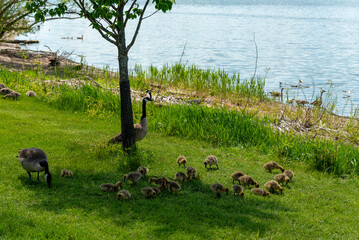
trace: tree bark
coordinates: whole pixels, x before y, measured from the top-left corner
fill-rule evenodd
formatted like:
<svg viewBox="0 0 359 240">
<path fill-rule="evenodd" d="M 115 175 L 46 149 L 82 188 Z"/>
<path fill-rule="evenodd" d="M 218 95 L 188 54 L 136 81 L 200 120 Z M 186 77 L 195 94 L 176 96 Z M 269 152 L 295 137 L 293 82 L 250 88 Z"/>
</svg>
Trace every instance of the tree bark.
<svg viewBox="0 0 359 240">
<path fill-rule="evenodd" d="M 119 80 L 120 87 L 121 109 L 121 121 L 122 139 L 123 149 L 127 152 L 136 149 L 135 138 L 135 134 L 134 130 L 133 117 L 131 95 L 129 78 L 128 69 L 128 58 L 126 50 L 126 46 L 125 33 L 124 33 L 119 36 L 118 49 L 118 57 L 120 76 L 120 82 Z"/>
</svg>

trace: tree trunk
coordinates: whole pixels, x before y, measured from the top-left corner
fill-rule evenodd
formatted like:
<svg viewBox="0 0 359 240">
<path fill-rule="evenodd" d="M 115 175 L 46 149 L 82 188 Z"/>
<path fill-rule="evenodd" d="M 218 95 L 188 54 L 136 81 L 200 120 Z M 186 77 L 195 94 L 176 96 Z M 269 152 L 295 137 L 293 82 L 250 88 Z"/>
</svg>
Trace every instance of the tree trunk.
<svg viewBox="0 0 359 240">
<path fill-rule="evenodd" d="M 123 36 L 120 36 L 119 40 L 118 49 L 118 57 L 120 76 L 120 82 L 119 80 L 120 87 L 121 109 L 121 119 L 122 139 L 123 149 L 127 152 L 136 149 L 135 140 L 135 134 L 134 130 L 133 117 L 130 86 L 129 80 L 128 69 L 128 57 L 126 51 L 125 35 L 123 32 Z"/>
</svg>

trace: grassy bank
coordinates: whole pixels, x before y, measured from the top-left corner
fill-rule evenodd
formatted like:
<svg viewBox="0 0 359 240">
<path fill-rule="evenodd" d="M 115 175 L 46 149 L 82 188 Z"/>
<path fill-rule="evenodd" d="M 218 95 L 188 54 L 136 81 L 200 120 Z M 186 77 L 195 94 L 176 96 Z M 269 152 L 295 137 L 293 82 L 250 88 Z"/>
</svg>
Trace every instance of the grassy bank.
<svg viewBox="0 0 359 240">
<path fill-rule="evenodd" d="M 210 239 L 353 239 L 357 237 L 356 225 L 359 219 L 356 211 L 359 194 L 357 190 L 358 177 L 334 178 L 324 173 L 310 170 L 306 165 L 299 161 L 287 162 L 274 153 L 261 153 L 256 146 L 234 147 L 210 143 L 206 141 L 188 139 L 177 134 L 170 136 L 152 128 L 147 137 L 138 144 L 140 151 L 140 163 L 150 168 L 150 176 L 166 176 L 172 178 L 176 172 L 182 170 L 176 163 L 176 158 L 181 154 L 186 155 L 190 164 L 198 169 L 200 179 L 184 183 L 180 192 L 176 195 L 164 192 L 152 201 L 146 200 L 140 193 L 141 188 L 150 184 L 142 179 L 136 187 L 126 183 L 123 186 L 133 194 L 133 200 L 122 202 L 117 201 L 114 193 L 102 193 L 99 187 L 100 183 L 122 180 L 123 175 L 137 166 L 128 165 L 119 148 L 114 147 L 108 148 L 103 145 L 119 128 L 117 120 L 95 115 L 91 116 L 83 111 L 61 110 L 52 107 L 47 102 L 22 96 L 19 101 L 1 100 L 0 115 L 0 155 L 0 197 L 1 210 L 0 239 L 44 239 L 48 238 L 77 239 Z M 296 174 L 292 183 L 284 187 L 284 195 L 274 194 L 267 198 L 256 196 L 246 189 L 244 199 L 228 195 L 217 199 L 209 189 L 209 185 L 215 182 L 220 182 L 231 188 L 232 183 L 229 176 L 233 171 L 241 170 L 254 177 L 262 185 L 274 176 L 262 168 L 263 163 L 272 160 L 278 161 Z M 15 156 L 20 147 L 41 147 L 48 154 L 50 170 L 53 175 L 53 189 L 48 189 L 42 173 L 40 182 L 30 185 L 27 173 L 23 170 Z M 219 159 L 220 170 L 204 170 L 203 159 L 210 154 L 216 154 Z M 75 173 L 72 178 L 65 179 L 60 177 L 60 171 L 65 168 L 70 169 Z M 154 120 L 154 114 L 148 118 Z"/>
</svg>

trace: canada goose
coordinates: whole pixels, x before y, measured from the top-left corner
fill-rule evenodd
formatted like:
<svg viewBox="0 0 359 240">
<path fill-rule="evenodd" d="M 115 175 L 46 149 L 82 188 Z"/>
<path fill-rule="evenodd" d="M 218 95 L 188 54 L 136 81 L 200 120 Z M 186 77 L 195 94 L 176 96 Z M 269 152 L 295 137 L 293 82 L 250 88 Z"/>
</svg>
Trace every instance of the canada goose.
<svg viewBox="0 0 359 240">
<path fill-rule="evenodd" d="M 281 174 L 275 175 L 274 178 L 279 184 L 284 182 L 288 183 L 289 179 L 290 180 L 288 176 L 286 174 L 282 173 Z"/>
<path fill-rule="evenodd" d="M 267 184 L 266 182 L 264 186 L 266 187 L 268 191 L 272 193 L 276 191 L 277 189 L 281 194 L 283 189 L 279 184 L 279 183 L 273 180 L 268 181 Z"/>
<path fill-rule="evenodd" d="M 186 157 L 182 155 L 177 158 L 177 163 L 179 164 L 179 168 L 181 165 L 184 165 L 184 168 L 187 162 Z"/>
<path fill-rule="evenodd" d="M 122 182 L 121 181 L 117 181 L 119 182 L 116 182 L 116 184 L 110 183 L 101 184 L 100 187 L 102 191 L 107 192 L 114 192 L 120 190 L 122 186 Z"/>
<path fill-rule="evenodd" d="M 13 91 L 7 94 L 3 97 L 4 99 L 8 98 L 12 98 L 13 100 L 17 100 L 17 98 L 18 98 L 22 95 L 20 93 Z"/>
<path fill-rule="evenodd" d="M 122 190 L 118 192 L 117 195 L 117 199 L 119 200 L 130 199 L 131 197 L 131 195 L 129 191 L 125 190 Z"/>
<path fill-rule="evenodd" d="M 217 167 L 217 169 L 219 169 L 218 164 L 218 160 L 216 156 L 214 155 L 209 155 L 209 157 L 208 155 L 204 161 L 205 168 L 207 168 L 207 165 L 211 166 L 210 167 L 210 169 L 212 165 L 216 165 Z"/>
<path fill-rule="evenodd" d="M 311 105 L 314 105 L 316 107 L 320 107 L 322 104 L 322 96 L 324 92 L 327 92 L 325 90 L 321 90 L 320 95 L 320 97 L 316 99 L 316 100 L 311 103 Z"/>
<path fill-rule="evenodd" d="M 41 171 L 45 171 L 45 178 L 48 184 L 49 189 L 51 186 L 52 175 L 50 174 L 47 159 L 47 157 L 44 151 L 39 148 L 23 148 L 25 149 L 21 149 L 18 153 L 18 158 L 22 166 L 27 172 L 29 176 L 30 182 L 31 183 L 32 183 L 31 174 L 31 172 L 38 172 L 37 180 L 39 180 L 39 172 Z"/>
<path fill-rule="evenodd" d="M 0 89 L 6 88 L 5 87 L 5 85 L 1 83 L 0 84 Z"/>
<path fill-rule="evenodd" d="M 242 176 L 246 175 L 246 174 L 240 171 L 238 171 L 234 172 L 232 175 L 231 173 L 231 177 L 233 180 L 233 185 L 235 180 L 236 181 L 240 182 L 239 178 Z"/>
<path fill-rule="evenodd" d="M 150 184 L 153 183 L 155 183 L 157 185 L 163 185 L 164 183 L 162 179 L 164 178 L 154 178 L 154 177 L 150 179 Z"/>
<path fill-rule="evenodd" d="M 0 94 L 5 95 L 10 93 L 14 91 L 8 88 L 3 88 L 1 89 L 0 90 Z"/>
<path fill-rule="evenodd" d="M 72 177 L 73 176 L 73 172 L 72 171 L 67 169 L 63 169 L 61 172 L 61 177 Z"/>
<path fill-rule="evenodd" d="M 128 181 L 126 180 L 133 181 L 131 182 L 135 185 L 137 182 L 142 176 L 142 174 L 138 172 L 131 172 L 125 175 L 124 176 L 124 181 Z"/>
<path fill-rule="evenodd" d="M 27 94 L 26 95 L 30 97 L 35 97 L 36 95 L 37 94 L 33 91 L 29 91 L 25 93 Z"/>
<path fill-rule="evenodd" d="M 197 172 L 197 170 L 193 167 L 190 166 L 186 168 L 187 179 L 190 180 L 190 179 L 194 179 Z"/>
<path fill-rule="evenodd" d="M 238 195 L 243 197 L 244 196 L 243 187 L 239 185 L 233 185 L 232 188 L 235 196 Z"/>
<path fill-rule="evenodd" d="M 267 196 L 271 194 L 263 189 L 259 188 L 254 188 L 250 190 L 256 195 Z"/>
<path fill-rule="evenodd" d="M 141 189 L 141 193 L 148 199 L 152 200 L 153 196 L 154 198 L 156 194 L 156 191 L 151 187 L 145 187 Z"/>
<path fill-rule="evenodd" d="M 137 172 L 141 173 L 144 178 L 146 178 L 147 173 L 148 175 L 149 169 L 147 167 L 141 166 L 139 168 L 138 166 Z"/>
<path fill-rule="evenodd" d="M 304 100 L 296 100 L 294 101 L 298 104 L 297 105 L 303 106 L 309 103 L 308 101 Z"/>
<path fill-rule="evenodd" d="M 219 183 L 215 183 L 211 185 L 210 188 L 216 195 L 218 197 L 222 196 L 221 195 L 221 193 L 225 192 L 228 195 L 229 190 L 221 184 Z"/>
<path fill-rule="evenodd" d="M 284 172 L 284 168 L 277 163 L 273 161 L 270 161 L 263 165 L 263 167 L 271 173 L 273 169 L 280 169 L 282 173 Z"/>
<path fill-rule="evenodd" d="M 281 92 L 274 91 L 268 92 L 274 97 L 282 97 L 283 96 L 283 92 L 284 88 L 281 88 Z"/>
<path fill-rule="evenodd" d="M 135 136 L 136 141 L 140 141 L 141 140 L 147 135 L 148 129 L 148 121 L 146 115 L 146 103 L 150 101 L 153 101 L 152 96 L 150 91 L 146 91 L 147 94 L 148 92 L 150 97 L 147 97 L 143 98 L 142 107 L 142 115 L 140 123 L 136 124 L 134 124 Z M 118 134 L 113 138 L 109 141 L 109 144 L 119 143 L 122 142 L 122 132 L 121 132 Z"/>
<path fill-rule="evenodd" d="M 175 181 L 177 181 L 182 183 L 186 180 L 186 176 L 185 173 L 181 172 L 179 172 L 175 174 Z"/>
<path fill-rule="evenodd" d="M 285 170 L 284 173 L 287 177 L 288 175 L 288 177 L 291 181 L 294 175 L 294 173 L 290 170 Z"/>
<path fill-rule="evenodd" d="M 83 40 L 83 35 L 79 36 L 77 36 L 77 39 L 82 40 Z"/>
<path fill-rule="evenodd" d="M 239 177 L 240 184 L 241 182 L 245 188 L 247 185 L 249 188 L 249 185 L 255 185 L 258 189 L 259 185 L 259 184 L 251 177 L 247 175 L 246 175 Z"/>
<path fill-rule="evenodd" d="M 167 187 L 168 191 L 172 193 L 173 192 L 178 192 L 181 188 L 181 186 L 177 183 L 173 181 L 171 181 L 165 178 L 164 181 L 164 186 Z"/>
</svg>

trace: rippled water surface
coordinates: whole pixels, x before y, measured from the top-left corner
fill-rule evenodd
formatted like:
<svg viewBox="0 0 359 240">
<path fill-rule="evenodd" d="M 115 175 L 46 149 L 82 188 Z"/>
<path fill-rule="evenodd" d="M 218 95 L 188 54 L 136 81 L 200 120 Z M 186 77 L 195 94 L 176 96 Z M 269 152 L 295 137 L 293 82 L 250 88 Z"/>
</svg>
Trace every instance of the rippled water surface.
<svg viewBox="0 0 359 240">
<path fill-rule="evenodd" d="M 222 68 L 234 73 L 240 73 L 242 78 L 250 78 L 253 74 L 256 58 L 255 41 L 258 47 L 258 73 L 264 77 L 266 68 L 271 68 L 267 75 L 266 86 L 267 90 L 280 90 L 279 82 L 297 86 L 299 79 L 312 87 L 304 89 L 305 95 L 310 101 L 315 90 L 315 95 L 322 88 L 329 89 L 327 83 L 331 81 L 338 103 L 339 114 L 350 114 L 348 105 L 343 111 L 345 105 L 352 102 L 359 104 L 359 0 L 340 1 L 304 0 L 281 1 L 249 0 L 245 1 L 235 0 L 201 0 L 195 1 L 183 0 L 177 2 L 172 11 L 166 14 L 158 13 L 144 21 L 135 45 L 131 50 L 129 64 L 132 69 L 137 63 L 146 68 L 151 64 L 159 67 L 166 63 L 178 62 L 184 49 L 182 61 L 205 68 Z M 47 50 L 46 45 L 55 50 L 59 49 L 70 52 L 74 50 L 74 54 L 84 55 L 88 64 L 102 67 L 107 66 L 111 69 L 117 69 L 117 52 L 114 46 L 104 40 L 96 31 L 91 28 L 86 20 L 71 20 L 50 21 L 44 24 L 40 31 L 27 37 L 40 40 L 40 44 L 29 45 L 28 48 L 39 50 Z M 292 95 L 304 98 L 302 91 L 288 87 Z M 131 40 L 132 28 L 127 33 L 127 41 Z M 73 39 L 60 39 L 63 37 L 73 37 Z M 76 39 L 83 34 L 83 40 Z M 342 92 L 349 89 L 350 94 Z"/>
</svg>

